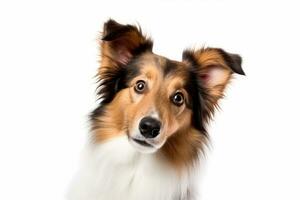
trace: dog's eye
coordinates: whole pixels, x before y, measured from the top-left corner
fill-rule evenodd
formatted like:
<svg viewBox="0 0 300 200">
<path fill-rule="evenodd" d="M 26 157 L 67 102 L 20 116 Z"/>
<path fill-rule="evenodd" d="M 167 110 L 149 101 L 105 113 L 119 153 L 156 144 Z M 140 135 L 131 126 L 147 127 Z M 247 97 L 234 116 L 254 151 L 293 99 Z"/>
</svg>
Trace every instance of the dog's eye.
<svg viewBox="0 0 300 200">
<path fill-rule="evenodd" d="M 172 97 L 171 99 L 173 103 L 177 106 L 181 106 L 184 102 L 184 97 L 182 93 L 180 92 L 176 92 Z"/>
<path fill-rule="evenodd" d="M 139 80 L 138 82 L 137 80 L 135 87 L 134 88 L 137 93 L 143 93 L 144 89 L 145 91 L 146 85 L 145 81 Z"/>
</svg>

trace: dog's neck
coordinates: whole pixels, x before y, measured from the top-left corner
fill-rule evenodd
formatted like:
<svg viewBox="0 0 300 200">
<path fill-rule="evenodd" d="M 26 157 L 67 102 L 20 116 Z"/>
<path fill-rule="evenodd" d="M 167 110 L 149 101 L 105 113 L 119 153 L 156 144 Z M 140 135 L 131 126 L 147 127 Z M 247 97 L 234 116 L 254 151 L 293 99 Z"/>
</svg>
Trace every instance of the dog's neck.
<svg viewBox="0 0 300 200">
<path fill-rule="evenodd" d="M 91 144 L 87 149 L 85 157 L 83 169 L 79 173 L 72 187 L 70 195 L 70 199 L 75 200 L 108 200 L 106 199 L 115 200 L 123 199 L 134 200 L 175 200 L 188 200 L 192 199 L 193 185 L 193 178 L 195 178 L 194 169 L 185 169 L 180 173 L 161 157 L 160 153 L 148 154 L 143 154 L 137 151 L 130 145 L 125 135 L 110 140 L 101 144 Z"/>
</svg>

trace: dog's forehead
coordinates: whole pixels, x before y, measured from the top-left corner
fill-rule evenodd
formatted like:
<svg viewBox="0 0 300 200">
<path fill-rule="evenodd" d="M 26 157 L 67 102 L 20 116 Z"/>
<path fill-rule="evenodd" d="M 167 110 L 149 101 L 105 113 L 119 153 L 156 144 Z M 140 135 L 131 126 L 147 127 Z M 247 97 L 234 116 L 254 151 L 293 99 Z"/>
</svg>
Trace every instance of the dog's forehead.
<svg viewBox="0 0 300 200">
<path fill-rule="evenodd" d="M 135 70 L 138 70 L 139 74 L 143 74 L 150 77 L 161 75 L 164 77 L 175 76 L 179 76 L 184 77 L 188 72 L 186 64 L 182 62 L 172 60 L 162 56 L 151 53 L 150 53 L 140 56 L 135 62 L 135 66 L 133 67 L 138 68 Z"/>
</svg>

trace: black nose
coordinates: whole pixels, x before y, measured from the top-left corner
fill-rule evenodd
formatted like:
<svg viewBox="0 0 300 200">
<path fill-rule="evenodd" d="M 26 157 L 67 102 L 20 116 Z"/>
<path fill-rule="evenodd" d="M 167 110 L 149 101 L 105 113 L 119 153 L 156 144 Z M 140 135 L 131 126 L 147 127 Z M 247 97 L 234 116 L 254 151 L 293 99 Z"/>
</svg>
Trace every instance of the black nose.
<svg viewBox="0 0 300 200">
<path fill-rule="evenodd" d="M 152 138 L 156 137 L 159 133 L 161 124 L 158 120 L 151 117 L 145 117 L 140 121 L 139 125 L 139 129 L 142 135 L 146 138 Z"/>
</svg>

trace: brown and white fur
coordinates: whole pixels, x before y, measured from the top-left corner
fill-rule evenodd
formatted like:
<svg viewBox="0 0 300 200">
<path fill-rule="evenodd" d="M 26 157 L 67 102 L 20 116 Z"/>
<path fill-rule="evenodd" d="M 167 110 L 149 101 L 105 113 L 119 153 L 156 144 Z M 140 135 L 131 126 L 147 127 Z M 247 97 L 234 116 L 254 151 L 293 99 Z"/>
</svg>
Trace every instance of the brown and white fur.
<svg viewBox="0 0 300 200">
<path fill-rule="evenodd" d="M 99 82 L 99 97 L 102 103 L 91 113 L 91 140 L 87 146 L 82 167 L 74 180 L 68 196 L 68 200 L 188 200 L 195 199 L 197 195 L 195 188 L 195 179 L 201 153 L 208 138 L 205 126 L 213 114 L 219 99 L 223 96 L 223 92 L 233 73 L 244 74 L 241 65 L 241 56 L 216 48 L 204 48 L 197 50 L 184 50 L 182 61 L 174 61 L 152 52 L 152 41 L 143 35 L 139 27 L 128 25 L 122 25 L 112 20 L 105 22 L 101 42 L 101 65 L 98 72 Z M 142 123 L 146 120 L 146 125 Z"/>
</svg>

